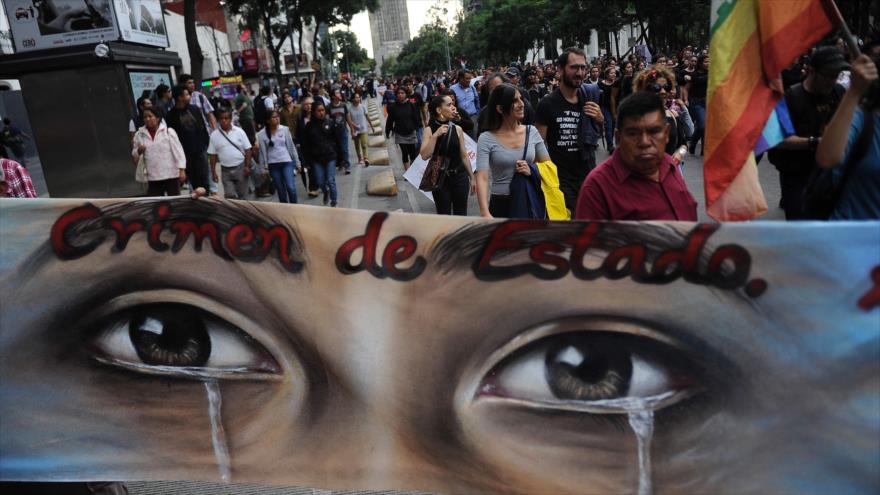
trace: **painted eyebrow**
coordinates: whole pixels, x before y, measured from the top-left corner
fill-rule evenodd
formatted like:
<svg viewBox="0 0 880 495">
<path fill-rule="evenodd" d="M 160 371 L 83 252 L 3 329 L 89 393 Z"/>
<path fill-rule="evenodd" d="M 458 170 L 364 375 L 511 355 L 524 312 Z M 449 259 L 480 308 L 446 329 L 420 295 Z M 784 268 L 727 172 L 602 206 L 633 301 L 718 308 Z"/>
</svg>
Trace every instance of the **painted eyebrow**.
<svg viewBox="0 0 880 495">
<path fill-rule="evenodd" d="M 554 242 L 567 244 L 570 239 L 581 234 L 586 226 L 592 223 L 599 223 L 603 226 L 594 237 L 587 256 L 603 258 L 619 247 L 637 244 L 645 247 L 646 263 L 652 264 L 657 257 L 668 250 L 682 248 L 691 230 L 680 229 L 670 224 L 621 222 L 551 222 L 538 220 L 529 222 L 535 227 L 517 231 L 506 238 L 522 243 L 515 249 L 497 250 L 492 257 L 493 264 L 516 263 L 532 263 L 527 254 L 531 248 L 543 242 Z M 433 244 L 428 254 L 429 266 L 440 275 L 454 275 L 470 273 L 490 241 L 494 231 L 512 220 L 501 222 L 478 223 L 466 225 L 444 236 Z M 732 296 L 746 302 L 754 309 L 758 309 L 756 301 L 746 296 L 742 290 L 730 291 L 706 287 L 712 292 L 724 299 Z M 705 269 L 714 250 L 711 242 L 707 242 L 699 257 L 699 269 Z M 570 253 L 570 246 L 559 255 Z M 693 229 L 699 228 L 700 224 L 694 224 Z"/>
<path fill-rule="evenodd" d="M 107 219 L 117 219 L 123 222 L 143 221 L 152 219 L 155 207 L 162 203 L 170 205 L 170 214 L 162 220 L 166 227 L 176 221 L 193 221 L 212 222 L 223 231 L 227 231 L 234 226 L 244 224 L 265 227 L 275 226 L 283 228 L 290 240 L 288 251 L 291 259 L 305 265 L 307 258 L 303 239 L 294 225 L 280 220 L 249 202 L 237 202 L 204 198 L 196 200 L 182 197 L 171 199 L 143 199 L 110 203 L 101 207 L 101 217 L 79 222 L 71 233 L 84 240 L 113 235 L 107 224 Z M 57 259 L 52 247 L 51 241 L 47 239 L 19 269 L 19 275 L 27 277 L 37 274 L 50 260 Z M 280 270 L 284 270 L 280 262 L 272 263 Z M 82 206 L 91 205 L 85 202 Z"/>
</svg>

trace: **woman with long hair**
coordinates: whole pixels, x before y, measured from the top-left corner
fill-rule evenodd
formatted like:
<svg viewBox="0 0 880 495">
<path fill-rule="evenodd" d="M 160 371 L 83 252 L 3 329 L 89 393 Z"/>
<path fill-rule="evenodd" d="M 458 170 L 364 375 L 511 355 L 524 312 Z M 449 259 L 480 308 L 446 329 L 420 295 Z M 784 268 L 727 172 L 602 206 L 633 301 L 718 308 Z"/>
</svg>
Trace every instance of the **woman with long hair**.
<svg viewBox="0 0 880 495">
<path fill-rule="evenodd" d="M 136 168 L 142 159 L 145 164 L 145 178 L 148 184 L 147 191 L 147 196 L 180 196 L 180 187 L 186 180 L 186 156 L 175 131 L 163 124 L 157 110 L 151 107 L 147 107 L 142 110 L 143 125 L 135 133 L 133 139 L 132 158 Z"/>
<path fill-rule="evenodd" d="M 336 166 L 338 156 L 336 151 L 341 145 L 341 137 L 337 131 L 335 122 L 328 116 L 326 106 L 322 100 L 318 99 L 313 102 L 311 119 L 306 126 L 305 133 L 302 141 L 302 145 L 314 168 L 318 188 L 323 191 L 323 204 L 327 205 L 328 201 L 332 207 L 336 207 L 338 203 L 338 198 L 335 178 Z"/>
<path fill-rule="evenodd" d="M 421 158 L 428 160 L 433 155 L 448 158 L 448 164 L 440 188 L 432 192 L 437 214 L 467 216 L 468 193 L 471 189 L 473 175 L 471 166 L 464 143 L 464 133 L 462 128 L 454 124 L 457 114 L 455 102 L 450 96 L 443 95 L 433 97 L 428 105 L 430 120 L 429 126 L 422 131 L 424 137 L 420 151 Z"/>
<path fill-rule="evenodd" d="M 708 54 L 704 54 L 698 57 L 696 67 L 691 75 L 691 79 L 687 88 L 687 98 L 694 121 L 694 132 L 690 142 L 690 153 L 695 154 L 697 145 L 703 138 L 705 129 L 706 111 L 706 101 L 708 86 L 710 58 Z"/>
<path fill-rule="evenodd" d="M 549 154 L 542 138 L 534 126 L 525 126 L 520 123 L 525 113 L 525 104 L 521 93 L 518 88 L 508 83 L 503 83 L 495 88 L 491 93 L 479 127 L 487 131 L 479 135 L 476 171 L 476 187 L 481 215 L 486 218 L 501 217 L 509 217 L 511 208 L 510 185 L 515 174 L 531 175 L 531 164 L 549 159 Z M 524 148 L 527 141 L 528 145 L 523 161 Z M 489 185 L 489 170 L 493 180 Z"/>
<path fill-rule="evenodd" d="M 318 197 L 318 192 L 317 179 L 315 173 L 314 163 L 308 153 L 308 149 L 304 144 L 306 126 L 311 119 L 313 100 L 311 96 L 304 96 L 300 102 L 301 111 L 297 122 L 296 131 L 294 138 L 296 146 L 300 154 L 303 169 L 302 180 L 308 191 L 309 198 Z"/>
<path fill-rule="evenodd" d="M 615 112 L 613 108 L 614 97 L 614 91 L 616 88 L 617 72 L 614 66 L 610 65 L 603 70 L 604 77 L 599 80 L 598 84 L 602 92 L 599 103 L 604 117 L 605 143 L 607 152 L 613 152 L 614 144 Z"/>
<path fill-rule="evenodd" d="M 688 140 L 694 132 L 694 124 L 687 108 L 681 100 L 676 98 L 677 94 L 676 78 L 672 71 L 664 65 L 654 65 L 639 73 L 634 80 L 633 87 L 635 92 L 647 91 L 657 93 L 664 101 L 666 105 L 666 118 L 670 126 L 669 139 L 666 146 L 665 152 L 670 155 L 676 163 L 681 164 L 688 149 Z"/>
<path fill-rule="evenodd" d="M 635 73 L 635 66 L 631 61 L 627 60 L 621 64 L 621 75 L 612 92 L 612 114 L 616 123 L 617 117 L 617 107 L 621 101 L 632 93 L 632 84 Z"/>
<path fill-rule="evenodd" d="M 407 170 L 416 156 L 418 141 L 417 130 L 421 128 L 421 117 L 420 112 L 415 105 L 407 100 L 406 89 L 402 85 L 397 87 L 395 94 L 397 99 L 388 106 L 388 116 L 386 120 L 385 137 L 389 138 L 393 132 L 395 141 L 400 147 L 404 169 Z"/>
<path fill-rule="evenodd" d="M 300 161 L 294 145 L 293 138 L 288 127 L 281 124 L 280 114 L 276 109 L 268 112 L 267 125 L 257 133 L 257 141 L 259 148 L 259 162 L 264 171 L 268 166 L 268 171 L 275 183 L 279 201 L 283 203 L 297 203 L 297 197 L 295 177 L 296 169 L 301 169 Z"/>
<path fill-rule="evenodd" d="M 456 125 L 461 127 L 465 134 L 471 135 L 474 129 L 474 121 L 470 118 L 471 116 L 463 109 L 457 105 L 457 97 L 455 92 L 451 89 L 445 89 L 439 96 L 447 96 L 451 98 L 456 110 L 456 112 L 452 120 Z"/>
</svg>

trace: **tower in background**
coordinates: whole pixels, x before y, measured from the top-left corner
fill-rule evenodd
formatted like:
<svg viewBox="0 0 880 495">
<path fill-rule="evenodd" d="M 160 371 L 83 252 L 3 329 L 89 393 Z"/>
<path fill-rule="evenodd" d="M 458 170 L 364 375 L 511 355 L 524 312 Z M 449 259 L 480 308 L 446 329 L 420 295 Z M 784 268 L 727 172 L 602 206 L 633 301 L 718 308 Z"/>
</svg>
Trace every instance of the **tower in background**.
<svg viewBox="0 0 880 495">
<path fill-rule="evenodd" d="M 410 39 L 409 22 L 406 0 L 380 0 L 377 12 L 370 12 L 369 17 L 374 57 L 377 69 L 380 73 L 384 61 L 387 57 L 398 54 Z"/>
</svg>

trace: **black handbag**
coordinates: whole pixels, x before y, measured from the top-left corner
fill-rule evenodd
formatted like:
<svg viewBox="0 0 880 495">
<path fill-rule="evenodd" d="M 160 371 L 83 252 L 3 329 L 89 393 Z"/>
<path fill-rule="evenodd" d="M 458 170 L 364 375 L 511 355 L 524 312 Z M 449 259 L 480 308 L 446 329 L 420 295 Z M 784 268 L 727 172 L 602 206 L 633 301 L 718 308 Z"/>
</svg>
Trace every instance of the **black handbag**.
<svg viewBox="0 0 880 495">
<path fill-rule="evenodd" d="M 873 116 L 869 112 L 865 112 L 865 124 L 859 136 L 855 142 L 849 156 L 843 166 L 843 171 L 839 184 L 835 184 L 834 177 L 834 170 L 819 167 L 813 171 L 804 190 L 802 197 L 802 206 L 807 219 L 826 220 L 831 217 L 843 192 L 845 186 L 857 163 L 862 160 L 869 149 L 875 128 Z"/>
<path fill-rule="evenodd" d="M 430 192 L 437 190 L 443 187 L 450 160 L 448 156 L 448 151 L 452 132 L 455 132 L 455 123 L 448 122 L 449 130 L 448 128 L 446 142 L 444 148 L 444 154 L 434 153 L 428 163 L 419 186 L 419 190 Z"/>
</svg>

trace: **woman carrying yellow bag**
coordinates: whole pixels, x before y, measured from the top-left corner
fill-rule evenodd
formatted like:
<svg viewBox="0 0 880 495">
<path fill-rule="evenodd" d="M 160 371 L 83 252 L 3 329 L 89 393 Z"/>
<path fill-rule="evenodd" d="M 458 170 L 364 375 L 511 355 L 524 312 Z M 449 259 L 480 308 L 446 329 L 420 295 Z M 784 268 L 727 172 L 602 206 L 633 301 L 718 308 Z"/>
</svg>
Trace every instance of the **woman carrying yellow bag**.
<svg viewBox="0 0 880 495">
<path fill-rule="evenodd" d="M 571 220 L 571 212 L 566 208 L 563 194 L 559 188 L 559 181 L 556 165 L 550 160 L 536 162 L 541 178 L 541 187 L 545 200 L 547 213 L 550 220 Z"/>
</svg>

